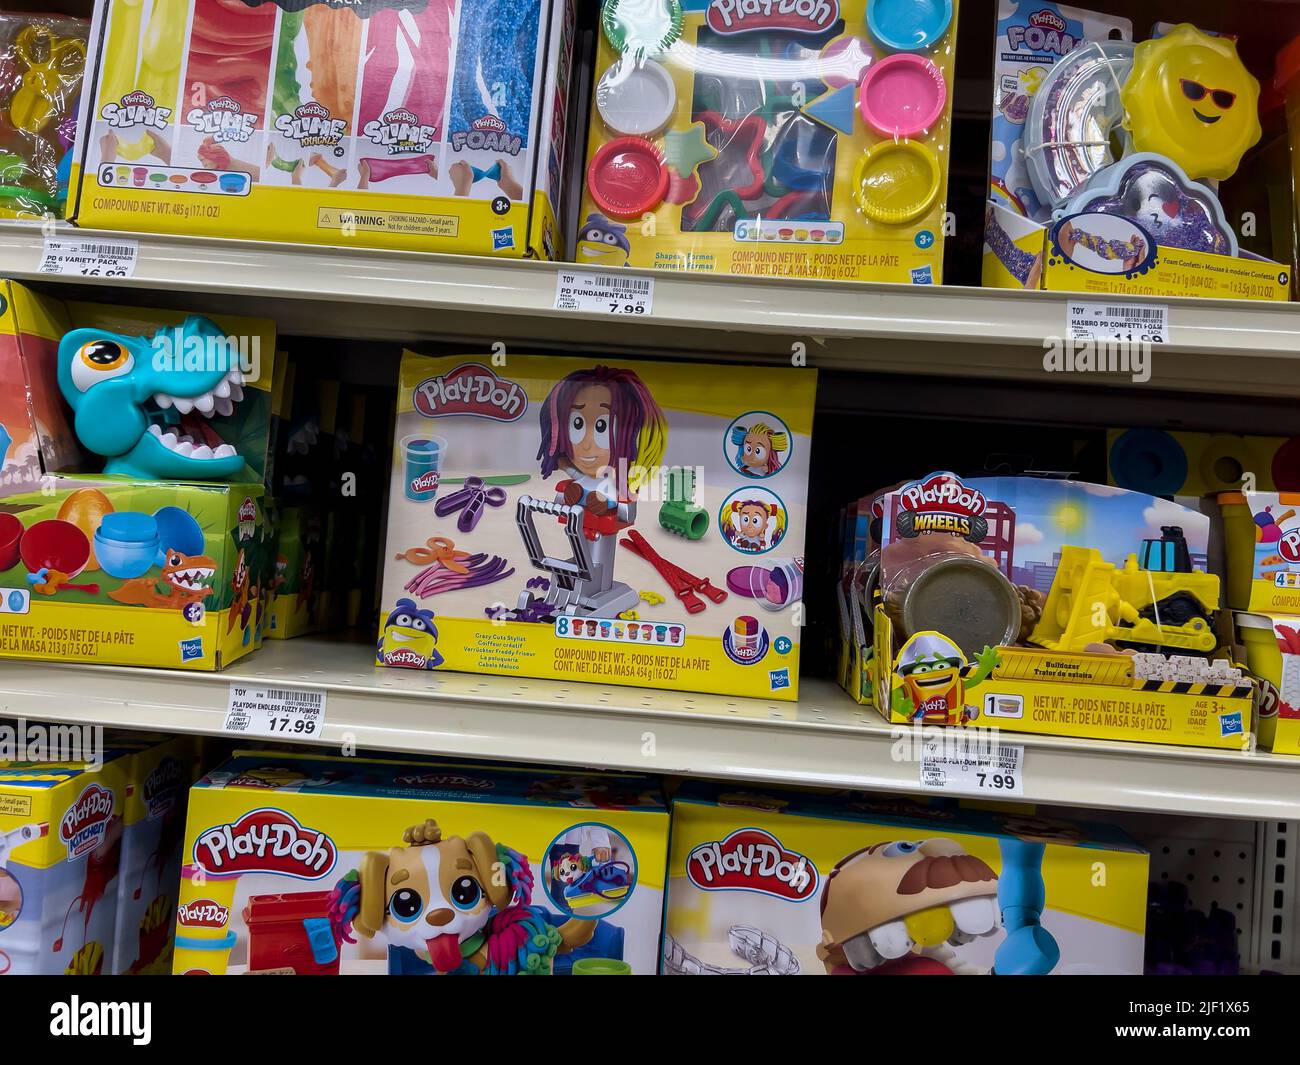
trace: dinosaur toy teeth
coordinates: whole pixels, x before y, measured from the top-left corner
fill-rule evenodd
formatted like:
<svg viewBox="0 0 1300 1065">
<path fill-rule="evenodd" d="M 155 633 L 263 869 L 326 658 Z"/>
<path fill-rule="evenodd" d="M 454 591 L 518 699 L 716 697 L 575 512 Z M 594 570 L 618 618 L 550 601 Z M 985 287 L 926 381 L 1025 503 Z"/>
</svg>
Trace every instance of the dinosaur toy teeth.
<svg viewBox="0 0 1300 1065">
<path fill-rule="evenodd" d="M 196 410 L 205 417 L 228 416 L 233 413 L 234 408 L 244 397 L 243 387 L 244 377 L 238 369 L 231 369 L 213 389 L 195 396 L 179 396 L 163 392 L 154 393 L 150 399 L 161 410 L 174 409 L 184 416 Z"/>
<path fill-rule="evenodd" d="M 166 432 L 157 424 L 151 424 L 147 431 L 161 442 L 168 450 L 182 457 L 199 460 L 223 459 L 237 456 L 237 450 L 230 444 L 221 443 L 214 447 L 209 443 L 201 441 L 193 436 L 185 433 L 178 434 L 170 430 Z"/>
<path fill-rule="evenodd" d="M 193 592 L 209 588 L 211 579 L 215 572 L 215 568 L 205 567 L 196 567 L 180 572 L 171 572 L 166 575 L 166 579 L 169 583 L 186 592 Z"/>
</svg>

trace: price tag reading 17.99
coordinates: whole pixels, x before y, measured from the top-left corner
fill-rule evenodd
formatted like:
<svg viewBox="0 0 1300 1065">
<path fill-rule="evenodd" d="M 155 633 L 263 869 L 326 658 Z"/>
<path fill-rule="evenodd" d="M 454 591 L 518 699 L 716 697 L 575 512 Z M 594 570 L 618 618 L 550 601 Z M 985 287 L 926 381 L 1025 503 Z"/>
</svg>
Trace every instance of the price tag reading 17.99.
<svg viewBox="0 0 1300 1065">
<path fill-rule="evenodd" d="M 308 740 L 320 738 L 325 722 L 326 693 L 322 691 L 259 687 L 231 684 L 223 731 L 240 735 L 254 735 Z"/>
</svg>

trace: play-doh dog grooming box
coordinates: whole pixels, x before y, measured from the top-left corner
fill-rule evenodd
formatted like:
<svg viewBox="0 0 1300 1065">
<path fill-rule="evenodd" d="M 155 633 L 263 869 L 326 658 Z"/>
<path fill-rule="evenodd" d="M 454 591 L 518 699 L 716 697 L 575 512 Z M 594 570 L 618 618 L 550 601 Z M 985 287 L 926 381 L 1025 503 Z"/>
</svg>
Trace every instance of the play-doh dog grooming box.
<svg viewBox="0 0 1300 1065">
<path fill-rule="evenodd" d="M 808 464 L 816 379 L 812 370 L 512 356 L 500 367 L 489 358 L 428 358 L 407 353 L 402 362 L 377 661 L 392 666 L 579 680 L 784 699 L 797 698 Z"/>
<path fill-rule="evenodd" d="M 1034 0 L 1000 0 L 995 45 L 995 88 L 982 283 L 991 287 L 1289 300 L 1290 268 L 1245 251 L 1220 199 L 1219 182 L 1231 181 L 1242 159 L 1260 139 L 1260 84 L 1238 55 L 1236 40 L 1184 25 L 1158 24 L 1151 38 L 1134 44 L 1130 19 Z M 1256 214 L 1268 218 L 1267 202 L 1261 199 Z M 1169 15 L 1180 15 L 1179 4 L 1168 4 Z"/>
<path fill-rule="evenodd" d="M 98 975 L 112 972 L 124 801 L 130 752 L 106 750 L 103 764 L 0 762 L 0 975 Z"/>
<path fill-rule="evenodd" d="M 573 27 L 571 0 L 163 0 L 113 0 L 101 5 L 91 34 L 99 49 L 92 86 L 82 110 L 83 151 L 76 216 L 78 224 L 105 228 L 402 249 L 556 258 L 564 251 L 558 230 Z"/>
<path fill-rule="evenodd" d="M 891 800 L 843 799 L 835 803 L 787 791 L 764 795 L 693 783 L 674 798 L 663 971 L 675 975 L 753 975 L 1142 974 L 1148 855 L 1113 827 L 1027 815 L 1003 815 Z"/>
<path fill-rule="evenodd" d="M 21 482 L 25 490 L 0 498 L 0 656 L 216 670 L 255 648 L 269 550 L 261 504 L 268 438 L 269 389 L 276 341 L 270 322 L 222 317 L 215 321 L 181 313 L 45 300 L 10 287 L 20 314 L 36 307 L 34 332 L 20 331 L 18 352 L 31 397 L 24 408 L 38 413 L 51 402 L 63 408 L 51 431 L 67 423 L 104 473 L 89 473 L 90 458 L 60 470 L 33 468 L 32 455 L 66 457 L 62 444 L 5 456 L 3 479 Z"/>
<path fill-rule="evenodd" d="M 751 275 L 934 284 L 941 283 L 957 14 L 956 0 L 921 3 L 843 0 L 604 0 L 583 203 L 574 260 L 590 266 L 617 265 Z"/>
<path fill-rule="evenodd" d="M 629 776 L 587 777 L 432 763 L 281 757 L 269 752 L 242 752 L 203 778 L 191 792 L 176 935 L 175 974 L 253 973 L 434 975 L 523 974 L 555 975 L 652 974 L 657 970 L 668 834 L 668 813 L 653 781 Z"/>
<path fill-rule="evenodd" d="M 1249 676 L 1233 664 L 1218 576 L 1206 571 L 1211 521 L 1206 515 L 1155 496 L 1081 482 L 1032 477 L 961 478 L 941 471 L 864 502 L 879 527 L 879 563 L 871 594 L 871 654 L 860 658 L 850 691 L 861 703 L 870 699 L 890 722 L 924 725 L 981 725 L 1006 730 L 1239 749 L 1251 743 L 1254 691 Z"/>
</svg>

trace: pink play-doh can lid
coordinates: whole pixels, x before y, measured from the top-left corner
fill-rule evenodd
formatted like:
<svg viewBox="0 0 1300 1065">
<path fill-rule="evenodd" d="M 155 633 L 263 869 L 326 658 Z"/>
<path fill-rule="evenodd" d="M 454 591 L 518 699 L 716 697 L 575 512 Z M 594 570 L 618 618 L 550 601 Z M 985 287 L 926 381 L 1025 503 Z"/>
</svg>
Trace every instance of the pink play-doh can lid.
<svg viewBox="0 0 1300 1065">
<path fill-rule="evenodd" d="M 641 137 L 628 136 L 614 140 L 601 147 L 593 156 L 588 169 L 588 189 L 597 206 L 605 213 L 616 218 L 635 218 L 655 209 L 663 202 L 668 189 L 669 175 L 662 152 L 651 142 Z"/>
<path fill-rule="evenodd" d="M 869 67 L 859 89 L 859 109 L 866 124 L 879 135 L 887 137 L 913 137 L 931 128 L 943 114 L 948 92 L 942 72 L 929 58 L 909 53 L 891 55 Z"/>
</svg>

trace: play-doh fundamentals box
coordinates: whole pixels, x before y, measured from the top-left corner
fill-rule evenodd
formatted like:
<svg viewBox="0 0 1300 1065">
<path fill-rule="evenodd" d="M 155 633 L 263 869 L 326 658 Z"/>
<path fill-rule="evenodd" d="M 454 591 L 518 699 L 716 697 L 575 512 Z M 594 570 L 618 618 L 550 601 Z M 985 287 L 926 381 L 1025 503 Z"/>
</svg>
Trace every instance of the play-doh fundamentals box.
<svg viewBox="0 0 1300 1065">
<path fill-rule="evenodd" d="M 957 15 L 956 0 L 924 4 L 868 3 L 863 0 L 799 0 L 777 3 L 748 0 L 607 0 L 603 3 L 585 187 L 573 260 L 589 266 L 619 265 L 751 275 L 936 284 L 941 281 Z"/>
<path fill-rule="evenodd" d="M 0 762 L 0 975 L 96 975 L 112 973 L 126 777 L 123 752 L 108 751 L 102 765 L 78 762 L 60 763 Z"/>
<path fill-rule="evenodd" d="M 890 722 L 924 725 L 982 725 L 1017 731 L 1241 749 L 1251 744 L 1254 691 L 1250 678 L 1236 663 L 1218 575 L 1207 571 L 1211 524 L 1208 515 L 1162 498 L 1105 485 L 1030 476 L 962 479 L 949 472 L 937 472 L 859 503 L 880 532 L 863 633 L 852 638 L 871 648 L 854 657 L 861 675 L 850 677 L 850 694 L 873 703 Z"/>
<path fill-rule="evenodd" d="M 1130 19 L 1036 0 L 999 0 L 995 44 L 991 158 L 982 279 L 986 286 L 1108 293 L 1187 295 L 1289 300 L 1290 268 L 1244 249 L 1223 204 L 1243 159 L 1260 139 L 1260 83 L 1239 56 L 1235 39 L 1186 24 L 1157 23 L 1151 38 L 1135 44 Z M 1243 173 L 1236 182 L 1265 196 L 1264 184 Z M 1134 320 L 1124 330 L 1150 328 L 1150 321 Z M 1267 217 L 1267 201 L 1261 200 L 1256 211 Z"/>
<path fill-rule="evenodd" d="M 1003 815 L 894 800 L 844 799 L 834 804 L 795 793 L 757 794 L 693 784 L 674 798 L 663 970 L 671 975 L 1064 975 L 1105 974 L 1142 975 L 1148 855 L 1113 827 L 1031 815 Z"/>
<path fill-rule="evenodd" d="M 559 216 L 573 26 L 572 0 L 123 0 L 110 0 L 101 6 L 91 37 L 99 48 L 92 91 L 83 105 L 78 224 L 106 228 L 432 251 L 555 257 L 562 253 Z"/>
<path fill-rule="evenodd" d="M 429 358 L 407 353 L 402 363 L 391 482 L 377 663 L 391 666 L 578 680 L 787 699 L 797 698 L 808 466 L 816 377 L 813 370 L 517 356 L 496 367 L 488 357 Z"/>
<path fill-rule="evenodd" d="M 202 779 L 191 791 L 173 971 L 180 975 L 252 973 L 434 975 L 572 975 L 653 974 L 658 967 L 669 817 L 655 783 L 631 776 L 587 777 L 429 763 L 281 757 L 269 752 L 242 752 Z"/>
</svg>

